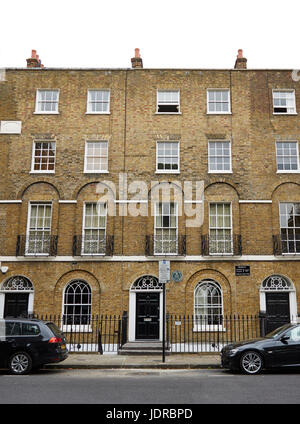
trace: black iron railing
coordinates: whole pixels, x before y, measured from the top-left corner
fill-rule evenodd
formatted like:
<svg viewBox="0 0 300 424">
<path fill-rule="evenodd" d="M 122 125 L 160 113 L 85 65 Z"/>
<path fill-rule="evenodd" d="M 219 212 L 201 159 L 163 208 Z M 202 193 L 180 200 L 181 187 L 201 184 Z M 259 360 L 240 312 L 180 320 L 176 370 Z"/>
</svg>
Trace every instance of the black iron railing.
<svg viewBox="0 0 300 424">
<path fill-rule="evenodd" d="M 163 255 L 186 256 L 186 236 L 182 235 L 171 237 L 148 235 L 147 234 L 145 242 L 145 255 L 148 256 L 160 255 L 165 256 Z"/>
<path fill-rule="evenodd" d="M 104 354 L 104 352 L 109 353 L 117 353 L 121 346 L 127 342 L 127 331 L 128 321 L 127 312 L 124 312 L 123 315 L 90 315 L 87 321 L 85 318 L 83 323 L 72 324 L 68 324 L 69 321 L 65 315 L 43 315 L 33 314 L 29 317 L 53 322 L 65 334 L 67 341 L 67 347 L 70 352 L 87 352 Z"/>
<path fill-rule="evenodd" d="M 242 240 L 241 235 L 233 235 L 230 237 L 218 238 L 207 235 L 201 235 L 201 252 L 202 256 L 213 256 L 211 255 L 220 256 L 242 256 Z"/>
<path fill-rule="evenodd" d="M 204 316 L 184 315 L 169 315 L 167 317 L 167 343 L 172 353 L 195 353 L 220 352 L 223 347 L 228 344 L 253 338 L 260 337 L 264 328 L 262 326 L 260 317 L 255 315 L 243 316 L 236 315 L 224 316 L 224 315 L 216 317 L 213 321 L 208 317 Z"/>
<path fill-rule="evenodd" d="M 166 314 L 166 346 L 170 353 L 218 353 L 226 345 L 265 336 L 266 334 L 284 323 L 275 320 L 264 313 L 257 315 L 222 315 L 212 316 Z M 126 311 L 121 315 L 92 315 L 81 324 L 69 325 L 65 315 L 29 315 L 31 317 L 54 322 L 65 334 L 67 341 L 67 346 L 70 352 L 113 353 L 118 353 L 119 349 L 128 341 L 128 317 Z M 289 320 L 295 324 L 300 317 L 293 317 Z"/>
<path fill-rule="evenodd" d="M 73 247 L 72 252 L 73 256 L 95 255 L 112 256 L 114 249 L 114 236 L 106 236 L 103 238 L 96 238 L 88 235 L 84 236 L 78 235 L 73 235 Z"/>
<path fill-rule="evenodd" d="M 288 239 L 282 235 L 273 235 L 273 249 L 274 255 L 278 256 L 292 254 L 290 255 L 300 254 L 300 235 L 299 237 L 298 235 L 299 239 Z"/>
<path fill-rule="evenodd" d="M 17 237 L 16 252 L 16 256 L 57 256 L 57 249 L 58 235 L 33 234 L 28 235 L 18 235 Z"/>
</svg>

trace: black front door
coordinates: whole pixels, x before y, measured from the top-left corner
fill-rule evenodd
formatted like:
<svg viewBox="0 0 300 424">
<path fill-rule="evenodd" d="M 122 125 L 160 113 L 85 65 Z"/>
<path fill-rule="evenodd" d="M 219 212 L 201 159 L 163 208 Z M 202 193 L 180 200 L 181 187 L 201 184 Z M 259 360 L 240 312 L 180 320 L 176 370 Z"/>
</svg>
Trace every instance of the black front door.
<svg viewBox="0 0 300 424">
<path fill-rule="evenodd" d="M 266 314 L 267 326 L 266 331 L 268 333 L 281 326 L 285 324 L 290 322 L 289 294 L 288 292 L 270 292 L 266 294 Z"/>
<path fill-rule="evenodd" d="M 9 317 L 16 317 L 27 316 L 28 312 L 28 302 L 29 294 L 27 293 L 6 293 L 5 296 L 4 317 L 4 318 Z"/>
<path fill-rule="evenodd" d="M 151 292 L 140 293 L 136 293 L 136 339 L 159 339 L 159 293 Z"/>
</svg>

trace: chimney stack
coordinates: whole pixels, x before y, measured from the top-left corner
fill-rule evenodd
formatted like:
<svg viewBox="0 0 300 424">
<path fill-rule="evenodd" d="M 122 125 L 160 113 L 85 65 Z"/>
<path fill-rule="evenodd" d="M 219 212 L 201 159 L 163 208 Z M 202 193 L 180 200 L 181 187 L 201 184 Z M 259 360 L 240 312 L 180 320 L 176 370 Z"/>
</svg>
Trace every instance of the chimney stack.
<svg viewBox="0 0 300 424">
<path fill-rule="evenodd" d="M 132 68 L 143 68 L 143 63 L 142 59 L 140 55 L 140 50 L 141 49 L 137 48 L 135 50 L 135 57 L 131 58 Z"/>
<path fill-rule="evenodd" d="M 39 55 L 36 54 L 36 50 L 32 50 L 30 58 L 26 59 L 27 63 L 27 68 L 42 68 L 45 66 L 43 65 L 42 64 L 40 58 L 39 60 Z"/>
<path fill-rule="evenodd" d="M 234 68 L 237 69 L 247 69 L 247 59 L 243 57 L 243 50 L 239 48 L 238 53 Z"/>
</svg>

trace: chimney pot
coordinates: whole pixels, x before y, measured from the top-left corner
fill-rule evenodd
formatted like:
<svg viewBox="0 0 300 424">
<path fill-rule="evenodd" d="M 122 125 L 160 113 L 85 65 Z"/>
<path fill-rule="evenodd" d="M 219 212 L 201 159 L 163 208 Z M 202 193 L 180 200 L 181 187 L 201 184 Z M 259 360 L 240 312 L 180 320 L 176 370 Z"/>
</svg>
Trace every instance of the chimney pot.
<svg viewBox="0 0 300 424">
<path fill-rule="evenodd" d="M 143 68 L 143 63 L 142 59 L 140 55 L 140 50 L 139 48 L 135 48 L 135 55 L 132 59 L 131 57 L 132 68 Z"/>
<path fill-rule="evenodd" d="M 41 64 L 41 60 L 39 59 L 39 55 L 35 54 L 38 52 L 36 50 L 32 50 L 31 53 L 31 57 L 27 59 L 26 58 L 27 64 L 27 68 L 39 68 L 44 67 Z"/>
<path fill-rule="evenodd" d="M 241 49 L 239 49 L 234 68 L 237 69 L 247 69 L 247 60 L 243 55 L 243 50 Z"/>
<path fill-rule="evenodd" d="M 237 58 L 243 58 L 243 51 L 244 50 L 240 49 L 239 48 Z"/>
</svg>

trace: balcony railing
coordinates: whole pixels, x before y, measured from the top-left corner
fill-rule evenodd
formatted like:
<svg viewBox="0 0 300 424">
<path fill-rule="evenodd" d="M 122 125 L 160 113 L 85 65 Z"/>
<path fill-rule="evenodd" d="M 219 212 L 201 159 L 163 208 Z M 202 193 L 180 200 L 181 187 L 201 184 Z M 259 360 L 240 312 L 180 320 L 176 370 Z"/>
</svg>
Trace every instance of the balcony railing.
<svg viewBox="0 0 300 424">
<path fill-rule="evenodd" d="M 40 234 L 18 235 L 17 237 L 16 256 L 57 256 L 57 247 L 58 235 L 52 235 L 44 234 L 38 233 Z"/>
<path fill-rule="evenodd" d="M 186 254 L 186 236 L 184 235 L 175 236 L 167 238 L 161 236 L 147 235 L 145 245 L 145 256 L 163 255 L 162 256 L 166 255 L 185 256 Z"/>
<path fill-rule="evenodd" d="M 96 238 L 89 235 L 84 236 L 80 235 L 74 235 L 73 240 L 73 256 L 96 256 L 94 255 L 103 256 L 112 256 L 114 248 L 114 236 L 106 236 L 102 238 Z"/>
<path fill-rule="evenodd" d="M 281 235 L 273 235 L 273 249 L 274 255 L 278 256 L 283 255 L 291 255 L 300 254 L 300 238 L 298 239 L 286 239 Z"/>
<path fill-rule="evenodd" d="M 242 256 L 242 246 L 241 235 L 233 235 L 230 237 L 218 238 L 207 235 L 201 235 L 201 248 L 202 256 Z"/>
</svg>

